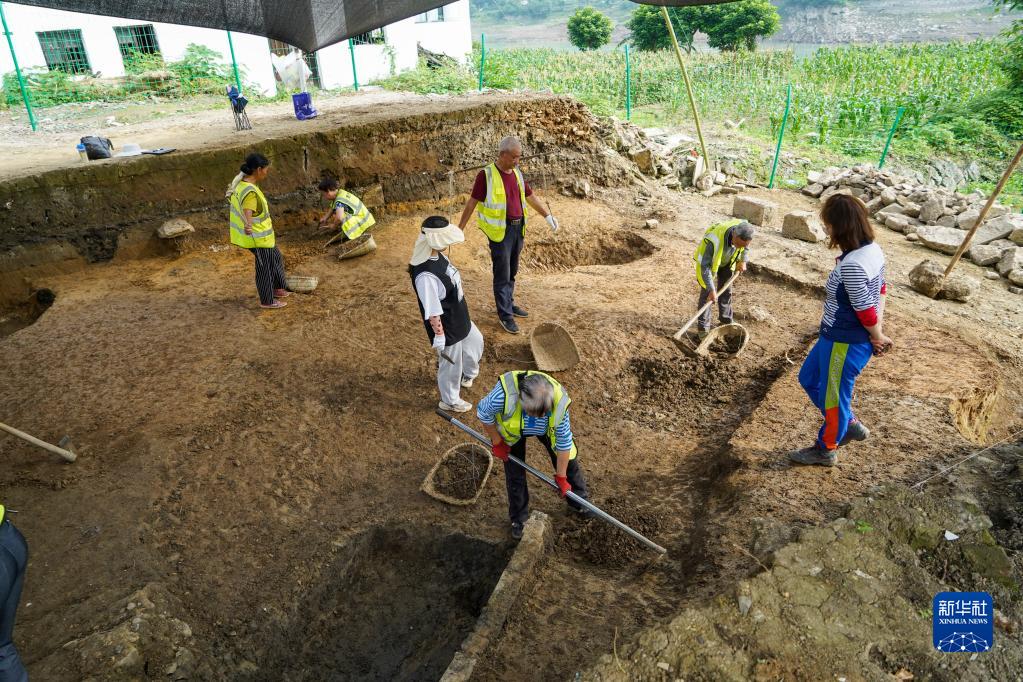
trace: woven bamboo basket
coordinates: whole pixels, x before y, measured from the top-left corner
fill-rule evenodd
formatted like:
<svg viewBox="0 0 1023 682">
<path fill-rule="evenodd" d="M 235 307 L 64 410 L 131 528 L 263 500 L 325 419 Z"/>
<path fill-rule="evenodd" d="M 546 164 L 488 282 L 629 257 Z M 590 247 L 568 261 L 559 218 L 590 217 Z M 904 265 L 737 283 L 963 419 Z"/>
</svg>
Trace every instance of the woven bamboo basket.
<svg viewBox="0 0 1023 682">
<path fill-rule="evenodd" d="M 318 278 L 313 276 L 297 276 L 294 275 L 286 277 L 286 286 L 288 290 L 299 293 L 310 293 L 315 290 L 318 284 Z"/>
<path fill-rule="evenodd" d="M 422 491 L 434 498 L 448 504 L 459 506 L 467 506 L 475 503 L 482 493 L 493 467 L 493 459 L 488 451 L 478 443 L 470 442 L 458 445 L 446 451 L 439 461 L 433 466 L 427 475 L 421 487 Z M 472 459 L 478 459 L 479 454 L 485 458 L 486 464 L 477 472 L 478 480 L 475 493 L 471 498 L 460 498 L 449 495 L 438 490 L 436 481 L 439 469 L 450 460 L 457 457 L 467 457 L 463 453 L 468 449 L 474 454 Z"/>
<path fill-rule="evenodd" d="M 362 235 L 354 240 L 342 243 L 338 253 L 339 260 L 344 260 L 359 257 L 375 251 L 377 247 L 372 235 Z"/>
<path fill-rule="evenodd" d="M 542 371 L 561 371 L 569 369 L 579 363 L 580 357 L 574 341 L 567 329 L 558 324 L 550 322 L 545 322 L 538 325 L 532 332 L 530 336 L 530 347 L 538 368 Z"/>
</svg>

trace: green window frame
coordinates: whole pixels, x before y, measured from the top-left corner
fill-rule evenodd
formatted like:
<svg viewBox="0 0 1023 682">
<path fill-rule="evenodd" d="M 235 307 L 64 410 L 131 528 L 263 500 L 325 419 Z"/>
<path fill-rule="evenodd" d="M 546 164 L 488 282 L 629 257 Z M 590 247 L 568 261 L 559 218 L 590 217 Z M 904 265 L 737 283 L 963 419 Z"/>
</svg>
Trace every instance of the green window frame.
<svg viewBox="0 0 1023 682">
<path fill-rule="evenodd" d="M 91 67 L 80 29 L 67 29 L 63 30 L 36 32 L 49 71 L 64 71 L 71 74 L 91 73 Z"/>
<path fill-rule="evenodd" d="M 118 26 L 113 27 L 122 60 L 126 67 L 134 54 L 160 54 L 160 49 L 153 24 L 142 24 L 138 25 Z"/>
</svg>

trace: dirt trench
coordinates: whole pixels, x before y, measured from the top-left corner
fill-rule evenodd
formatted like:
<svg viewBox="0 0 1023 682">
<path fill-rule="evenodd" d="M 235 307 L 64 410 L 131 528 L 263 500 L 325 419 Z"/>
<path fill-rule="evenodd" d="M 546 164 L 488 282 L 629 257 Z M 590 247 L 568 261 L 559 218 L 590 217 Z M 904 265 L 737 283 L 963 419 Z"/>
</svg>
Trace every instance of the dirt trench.
<svg viewBox="0 0 1023 682">
<path fill-rule="evenodd" d="M 16 637 L 32 672 L 53 679 L 316 679 L 338 670 L 338 678 L 431 678 L 460 639 L 506 556 L 508 519 L 500 466 L 471 507 L 444 506 L 418 490 L 440 455 L 465 439 L 435 416 L 434 366 L 404 267 L 424 214 L 456 215 L 459 201 L 425 198 L 389 205 L 374 230 L 378 251 L 344 263 L 326 255 L 311 225 L 316 205 L 299 192 L 273 198 L 288 272 L 318 276 L 320 288 L 279 311 L 259 312 L 253 299 L 250 255 L 223 246 L 223 211 L 211 209 L 190 215 L 198 231 L 175 250 L 135 260 L 122 251 L 112 261 L 69 273 L 35 270 L 31 284 L 57 293 L 53 306 L 34 323 L 0 340 L 0 369 L 10 381 L 0 396 L 0 413 L 43 436 L 58 428 L 73 434 L 82 454 L 74 467 L 63 466 L 20 444 L 2 441 L 10 466 L 0 470 L 0 490 L 15 508 L 36 557 Z M 474 319 L 487 339 L 481 376 L 462 396 L 478 402 L 505 370 L 533 368 L 527 334 L 540 321 L 558 322 L 571 331 L 583 360 L 557 377 L 573 396 L 572 422 L 593 500 L 669 549 L 661 560 L 609 528 L 570 513 L 556 496 L 532 485 L 531 506 L 552 516 L 554 545 L 474 675 L 478 680 L 568 679 L 612 649 L 670 621 L 682 608 L 721 596 L 803 528 L 834 519 L 848 499 L 882 479 L 905 482 L 1005 425 L 1003 411 L 1019 394 L 1020 367 L 988 349 L 964 359 L 960 349 L 973 342 L 948 321 L 894 308 L 890 321 L 900 352 L 870 365 L 859 386 L 857 409 L 876 432 L 873 440 L 842 452 L 843 465 L 830 472 L 791 469 L 783 453 L 809 442 L 820 420 L 794 379 L 820 317 L 813 287 L 786 272 L 755 270 L 735 285 L 736 319 L 750 330 L 750 345 L 737 359 L 699 360 L 683 355 L 669 338 L 696 304 L 689 276 L 695 240 L 722 212 L 701 199 L 658 198 L 683 217 L 641 230 L 648 209 L 631 208 L 629 188 L 617 188 L 613 203 L 566 198 L 543 188 L 563 226 L 556 236 L 530 226 L 516 300 L 532 312 L 518 338 L 502 334 L 492 311 L 489 252 L 483 235 L 470 229 L 466 244 L 453 249 Z M 166 619 L 132 643 L 126 603 L 149 584 Z M 975 399 L 1000 371 L 1006 375 L 997 400 Z M 541 469 L 549 466 L 543 449 L 530 442 L 526 458 Z M 959 421 L 948 406 L 957 399 L 973 416 Z"/>
</svg>

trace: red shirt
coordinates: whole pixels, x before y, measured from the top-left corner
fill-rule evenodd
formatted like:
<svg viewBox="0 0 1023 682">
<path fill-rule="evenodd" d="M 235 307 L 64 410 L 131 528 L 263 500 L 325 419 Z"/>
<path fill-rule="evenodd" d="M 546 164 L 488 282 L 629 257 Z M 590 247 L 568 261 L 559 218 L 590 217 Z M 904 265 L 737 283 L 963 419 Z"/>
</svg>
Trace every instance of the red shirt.
<svg viewBox="0 0 1023 682">
<path fill-rule="evenodd" d="M 516 175 L 514 171 L 507 173 L 498 171 L 503 181 L 507 202 L 507 219 L 520 218 L 524 216 Z M 471 194 L 472 198 L 479 202 L 484 202 L 486 198 L 487 186 L 485 172 L 481 170 L 476 177 Z M 527 180 L 523 177 L 525 184 L 525 197 L 532 196 L 532 191 Z"/>
</svg>

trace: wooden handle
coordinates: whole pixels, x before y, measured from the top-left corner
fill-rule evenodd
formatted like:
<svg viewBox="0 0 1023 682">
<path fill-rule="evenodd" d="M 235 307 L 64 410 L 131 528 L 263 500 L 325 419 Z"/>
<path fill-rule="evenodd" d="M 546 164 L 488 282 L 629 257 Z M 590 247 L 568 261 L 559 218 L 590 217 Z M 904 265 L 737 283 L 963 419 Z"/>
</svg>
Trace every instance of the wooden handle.
<svg viewBox="0 0 1023 682">
<path fill-rule="evenodd" d="M 30 443 L 60 456 L 69 462 L 74 462 L 78 456 L 75 453 L 40 440 L 28 434 L 0 422 L 0 429 L 9 433 Z"/>
<path fill-rule="evenodd" d="M 715 301 L 708 300 L 706 304 L 700 308 L 694 316 L 686 322 L 683 326 L 674 336 L 674 340 L 681 340 L 684 334 L 687 330 Z M 725 292 L 733 283 L 742 272 L 738 270 L 725 284 L 717 293 L 719 295 Z"/>
</svg>

